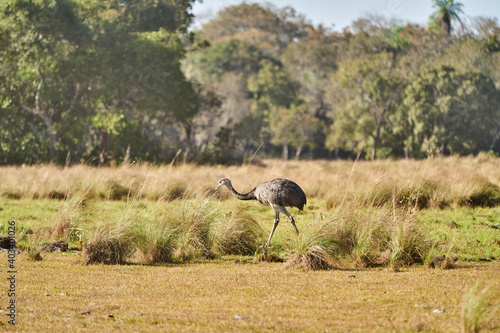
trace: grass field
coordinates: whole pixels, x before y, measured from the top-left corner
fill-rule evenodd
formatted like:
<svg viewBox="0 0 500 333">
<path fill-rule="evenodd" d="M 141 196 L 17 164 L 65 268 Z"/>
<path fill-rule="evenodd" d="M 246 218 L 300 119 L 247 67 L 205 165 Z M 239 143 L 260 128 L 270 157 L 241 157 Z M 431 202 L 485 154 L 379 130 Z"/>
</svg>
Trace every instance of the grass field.
<svg viewBox="0 0 500 333">
<path fill-rule="evenodd" d="M 27 167 L 5 167 L 0 169 L 0 234 L 6 235 L 9 221 L 16 221 L 16 241 L 21 252 L 16 255 L 16 326 L 8 324 L 9 317 L 0 319 L 0 329 L 23 331 L 70 330 L 112 331 L 210 331 L 449 332 L 500 331 L 500 161 L 487 155 L 474 158 L 453 158 L 419 161 L 334 162 L 318 161 L 263 161 L 259 164 L 227 167 L 186 165 L 158 167 L 145 165 L 98 169 L 85 166 L 62 168 L 51 166 Z M 303 188 L 309 200 L 305 211 L 291 210 L 301 234 L 298 239 L 292 226 L 283 218 L 274 235 L 270 254 L 284 262 L 262 262 L 263 245 L 271 229 L 274 216 L 272 208 L 234 199 L 225 188 L 213 193 L 217 182 L 222 177 L 229 177 L 238 191 L 247 192 L 261 182 L 279 177 L 291 178 Z M 42 252 L 42 246 L 58 240 L 69 241 L 70 252 Z M 3 273 L 1 312 L 8 314 L 7 273 Z M 8 267 L 8 253 L 0 252 L 2 272 Z M 34 260 L 38 252 L 42 260 Z"/>
</svg>

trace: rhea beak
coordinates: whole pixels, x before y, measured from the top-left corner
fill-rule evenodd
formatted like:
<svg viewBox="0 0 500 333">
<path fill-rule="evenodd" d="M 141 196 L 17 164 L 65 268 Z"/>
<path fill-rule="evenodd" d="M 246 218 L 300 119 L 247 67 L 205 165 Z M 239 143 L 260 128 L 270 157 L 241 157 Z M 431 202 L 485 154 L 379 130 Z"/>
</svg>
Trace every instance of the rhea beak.
<svg viewBox="0 0 500 333">
<path fill-rule="evenodd" d="M 218 184 L 217 188 L 214 190 L 216 191 L 224 184 Z"/>
</svg>

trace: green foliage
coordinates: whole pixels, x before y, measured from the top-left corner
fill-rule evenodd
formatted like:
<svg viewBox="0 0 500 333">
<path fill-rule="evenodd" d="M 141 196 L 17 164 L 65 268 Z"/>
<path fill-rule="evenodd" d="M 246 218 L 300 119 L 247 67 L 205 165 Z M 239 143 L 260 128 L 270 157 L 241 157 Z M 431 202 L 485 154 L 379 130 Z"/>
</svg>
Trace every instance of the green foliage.
<svg viewBox="0 0 500 333">
<path fill-rule="evenodd" d="M 495 86 L 491 79 L 481 73 L 471 72 L 460 73 L 453 68 L 444 66 L 436 69 L 427 69 L 411 80 L 406 90 L 403 103 L 408 110 L 409 122 L 412 134 L 407 140 L 406 148 L 410 155 L 414 157 L 444 154 L 459 154 L 464 155 L 478 152 L 482 150 L 488 150 L 496 131 L 499 114 L 498 107 L 500 102 L 499 95 Z"/>
<path fill-rule="evenodd" d="M 393 130 L 391 118 L 396 111 L 396 106 L 405 83 L 392 68 L 394 64 L 394 59 L 390 53 L 382 53 L 375 55 L 344 62 L 337 73 L 340 84 L 343 89 L 339 104 L 327 143 L 327 147 L 331 149 L 339 148 L 351 150 L 360 151 L 365 148 L 371 150 L 371 160 L 376 158 L 378 145 L 385 132 Z"/>
<path fill-rule="evenodd" d="M 225 74 L 229 72 L 241 72 L 247 74 L 257 72 L 261 66 L 260 61 L 266 58 L 265 54 L 256 45 L 236 39 L 229 39 L 212 45 L 189 55 L 187 61 L 189 67 L 188 71 L 202 83 L 215 76 L 220 79 Z"/>
<path fill-rule="evenodd" d="M 261 147 L 260 153 L 276 157 L 278 149 L 294 148 L 297 159 L 305 147 L 311 157 L 331 158 L 333 150 L 336 157 L 392 158 L 411 157 L 422 158 L 439 154 L 476 154 L 482 151 L 500 152 L 500 134 L 497 111 L 500 76 L 498 55 L 500 30 L 496 18 L 479 18 L 464 28 L 471 32 L 467 36 L 451 35 L 453 21 L 463 15 L 463 4 L 453 0 L 433 0 L 436 10 L 428 29 L 414 24 L 403 25 L 368 17 L 359 19 L 340 33 L 309 24 L 305 17 L 290 7 L 244 3 L 224 8 L 198 31 L 187 31 L 193 19 L 191 11 L 194 0 L 123 1 L 45 0 L 4 0 L 0 8 L 0 164 L 81 163 L 109 165 L 142 160 L 169 163 L 180 155 L 184 160 L 205 163 L 233 163 L 242 161 Z M 438 27 L 444 34 L 435 33 Z"/>
<path fill-rule="evenodd" d="M 123 160 L 126 154 L 128 158 L 147 158 L 158 154 L 158 147 L 150 147 L 152 142 L 160 138 L 167 125 L 192 119 L 199 111 L 199 103 L 194 90 L 180 69 L 180 60 L 184 55 L 184 48 L 180 41 L 179 32 L 185 32 L 193 16 L 188 13 L 194 0 L 149 2 L 145 1 L 128 1 L 120 5 L 111 1 L 91 2 L 62 0 L 54 1 L 7 1 L 0 12 L 0 36 L 6 46 L 0 53 L 6 60 L 2 65 L 1 75 L 15 74 L 18 80 L 11 79 L 0 84 L 1 118 L 0 136 L 5 138 L 0 146 L 3 163 L 30 163 L 48 161 L 64 163 L 69 155 L 75 161 L 85 161 L 99 156 L 99 163 Z M 24 126 L 9 127 L 8 123 L 17 123 L 16 117 L 25 118 Z"/>
<path fill-rule="evenodd" d="M 432 29 L 435 25 L 441 28 L 442 32 L 448 35 L 450 35 L 452 29 L 451 22 L 453 20 L 457 20 L 461 22 L 459 14 L 463 14 L 462 8 L 463 4 L 454 0 L 433 0 L 433 7 L 437 8 L 436 12 L 431 16 L 430 28 Z"/>
<path fill-rule="evenodd" d="M 297 158 L 302 147 L 316 148 L 317 136 L 321 134 L 323 126 L 321 122 L 312 112 L 308 104 L 304 102 L 297 104 L 292 104 L 289 108 L 279 107 L 277 112 L 273 112 L 271 116 L 270 127 L 272 137 L 271 142 L 278 145 L 290 145 L 298 149 Z"/>
<path fill-rule="evenodd" d="M 202 31 L 203 37 L 211 41 L 230 36 L 237 36 L 241 39 L 253 40 L 271 52 L 275 52 L 282 49 L 294 40 L 306 35 L 304 17 L 300 15 L 291 7 L 285 7 L 281 9 L 276 8 L 269 4 L 262 6 L 256 3 L 252 4 L 243 3 L 242 5 L 230 6 L 220 11 L 215 19 L 204 25 Z"/>
<path fill-rule="evenodd" d="M 287 107 L 291 104 L 295 97 L 295 93 L 292 84 L 286 74 L 281 69 L 279 66 L 269 62 L 266 62 L 258 72 L 256 77 L 251 77 L 248 81 L 248 89 L 260 103 L 264 104 L 268 109 L 274 107 L 281 107 L 279 106 Z"/>
</svg>

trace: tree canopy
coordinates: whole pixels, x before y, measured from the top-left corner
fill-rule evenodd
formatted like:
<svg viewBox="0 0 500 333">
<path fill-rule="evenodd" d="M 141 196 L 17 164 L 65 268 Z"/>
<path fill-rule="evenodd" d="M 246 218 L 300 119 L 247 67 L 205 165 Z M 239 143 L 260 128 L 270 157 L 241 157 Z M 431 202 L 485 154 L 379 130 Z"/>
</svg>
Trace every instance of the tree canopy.
<svg viewBox="0 0 500 333">
<path fill-rule="evenodd" d="M 464 21 L 466 7 L 454 0 L 434 0 L 435 10 L 426 27 L 373 16 L 360 17 L 341 32 L 315 25 L 291 7 L 280 8 L 269 4 L 244 3 L 224 8 L 198 30 L 191 30 L 193 0 L 122 1 L 52 0 L 5 0 L 0 5 L 0 164 L 69 163 L 113 164 L 143 160 L 164 163 L 181 160 L 203 163 L 233 163 L 252 158 L 257 150 L 262 157 L 331 158 L 423 158 L 439 155 L 465 155 L 488 151 L 500 154 L 500 29 L 497 18 L 485 16 Z"/>
</svg>

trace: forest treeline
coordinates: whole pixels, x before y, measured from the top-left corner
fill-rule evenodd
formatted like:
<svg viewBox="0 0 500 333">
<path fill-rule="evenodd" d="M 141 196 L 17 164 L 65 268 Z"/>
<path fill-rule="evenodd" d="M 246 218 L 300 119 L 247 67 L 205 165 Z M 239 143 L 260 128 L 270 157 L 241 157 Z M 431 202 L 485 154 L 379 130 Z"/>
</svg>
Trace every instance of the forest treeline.
<svg viewBox="0 0 500 333">
<path fill-rule="evenodd" d="M 198 30 L 191 30 L 193 0 L 90 0 L 2 0 L 0 6 L 0 164 L 70 163 L 117 164 L 138 160 L 165 163 L 180 159 L 201 163 L 233 163 L 251 159 L 257 153 L 259 157 L 308 158 L 422 158 L 441 155 L 469 155 L 485 151 L 497 155 L 500 149 L 500 28 L 496 17 L 465 18 L 466 8 L 456 1 L 434 0 L 435 10 L 426 27 L 375 16 L 361 17 L 340 32 L 314 25 L 292 8 L 246 3 L 225 8 Z"/>
</svg>

